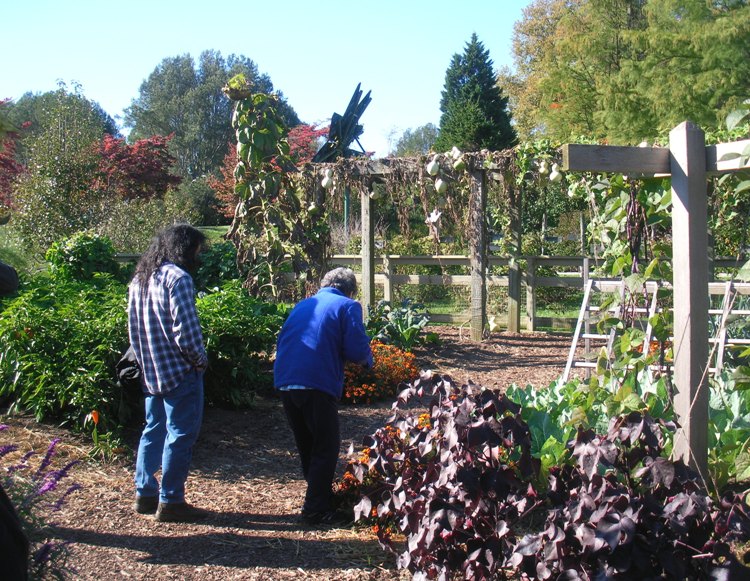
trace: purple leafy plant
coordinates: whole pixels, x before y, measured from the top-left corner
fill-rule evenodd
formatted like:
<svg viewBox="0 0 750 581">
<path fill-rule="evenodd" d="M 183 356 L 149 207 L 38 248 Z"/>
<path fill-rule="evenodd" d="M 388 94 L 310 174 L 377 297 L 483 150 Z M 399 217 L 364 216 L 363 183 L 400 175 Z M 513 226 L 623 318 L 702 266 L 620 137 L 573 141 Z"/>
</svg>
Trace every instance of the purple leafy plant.
<svg viewBox="0 0 750 581">
<path fill-rule="evenodd" d="M 382 546 L 398 555 L 397 565 L 412 572 L 415 579 L 447 579 L 456 574 L 472 579 L 517 578 L 519 574 L 534 579 L 636 579 L 657 578 L 702 579 L 726 569 L 748 573 L 731 554 L 730 542 L 750 540 L 750 519 L 744 499 L 731 494 L 718 501 L 707 495 L 696 475 L 680 462 L 673 462 L 661 456 L 666 434 L 673 426 L 639 411 L 612 418 L 606 435 L 580 428 L 569 445 L 568 463 L 552 467 L 545 482 L 540 479 L 540 461 L 531 454 L 530 429 L 521 418 L 520 407 L 502 394 L 471 384 L 458 387 L 450 377 L 426 373 L 400 395 L 388 424 L 364 440 L 364 450 L 351 460 L 343 481 L 357 484 L 347 488 L 357 520 L 372 524 Z M 415 399 L 429 397 L 429 414 L 418 415 Z"/>
</svg>

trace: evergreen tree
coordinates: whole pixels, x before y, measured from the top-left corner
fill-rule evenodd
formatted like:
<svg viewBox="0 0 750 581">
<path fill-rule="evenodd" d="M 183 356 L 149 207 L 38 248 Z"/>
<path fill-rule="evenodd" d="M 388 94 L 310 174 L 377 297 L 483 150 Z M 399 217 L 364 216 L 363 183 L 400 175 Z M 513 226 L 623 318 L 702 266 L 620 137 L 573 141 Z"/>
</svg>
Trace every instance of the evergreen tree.
<svg viewBox="0 0 750 581">
<path fill-rule="evenodd" d="M 462 55 L 455 54 L 446 72 L 445 83 L 440 106 L 442 114 L 440 124 L 440 132 L 434 146 L 436 150 L 446 150 L 454 146 L 465 151 L 477 151 L 481 149 L 500 150 L 510 147 L 516 143 L 516 134 L 510 122 L 510 114 L 507 109 L 508 100 L 497 85 L 492 61 L 489 57 L 489 53 L 478 39 L 476 34 L 473 34 Z"/>
</svg>

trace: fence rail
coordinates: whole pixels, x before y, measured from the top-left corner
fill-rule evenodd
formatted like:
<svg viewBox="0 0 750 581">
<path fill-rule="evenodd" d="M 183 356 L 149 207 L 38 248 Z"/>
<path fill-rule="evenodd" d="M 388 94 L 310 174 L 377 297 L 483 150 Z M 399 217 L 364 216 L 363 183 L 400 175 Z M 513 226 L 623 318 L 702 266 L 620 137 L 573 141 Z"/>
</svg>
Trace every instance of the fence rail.
<svg viewBox="0 0 750 581">
<path fill-rule="evenodd" d="M 521 271 L 520 280 L 526 291 L 526 316 L 522 320 L 525 331 L 534 331 L 541 328 L 573 333 L 577 321 L 577 317 L 541 317 L 537 315 L 537 291 L 541 288 L 565 288 L 583 291 L 594 263 L 594 259 L 582 256 L 519 256 L 516 262 L 527 265 Z M 434 255 L 430 256 L 394 255 L 384 255 L 376 258 L 375 285 L 383 288 L 383 298 L 388 301 L 394 301 L 394 287 L 401 285 L 438 285 L 471 288 L 472 280 L 471 275 L 431 275 L 395 274 L 395 268 L 401 266 L 457 266 L 470 267 L 470 257 L 461 255 Z M 470 308 L 453 314 L 431 314 L 431 320 L 438 323 L 466 324 L 471 318 Z M 361 255 L 333 255 L 330 264 L 340 266 L 361 267 L 362 259 Z M 722 273 L 741 266 L 742 262 L 735 259 L 719 258 L 712 262 L 715 272 Z M 485 280 L 488 288 L 509 287 L 510 275 L 488 275 Z M 511 261 L 505 257 L 489 256 L 488 267 L 508 267 Z M 568 268 L 556 276 L 537 276 L 538 268 Z M 507 313 L 494 315 L 494 322 L 503 328 L 508 326 Z M 620 286 L 621 280 L 612 280 L 612 286 Z M 723 281 L 711 284 L 724 285 Z M 361 284 L 361 274 L 357 279 Z"/>
<path fill-rule="evenodd" d="M 565 288 L 582 291 L 595 262 L 593 258 L 581 256 L 534 256 L 519 256 L 516 262 L 526 266 L 520 270 L 520 281 L 526 292 L 525 316 L 522 320 L 524 330 L 550 329 L 563 332 L 573 332 L 577 321 L 576 317 L 540 317 L 537 313 L 537 291 L 541 288 Z M 461 266 L 470 269 L 470 257 L 463 255 L 384 255 L 376 258 L 375 285 L 383 288 L 383 299 L 393 302 L 394 298 L 394 287 L 402 285 L 432 285 L 471 288 L 472 278 L 469 274 L 461 275 L 439 274 L 431 275 L 395 274 L 396 267 L 423 266 Z M 468 308 L 459 312 L 449 314 L 435 313 L 431 315 L 431 320 L 437 323 L 466 324 L 471 320 L 471 312 Z M 332 255 L 329 262 L 336 266 L 349 266 L 361 269 L 362 255 L 342 255 Z M 719 258 L 711 261 L 715 273 L 724 273 L 741 266 L 744 262 L 729 258 Z M 509 288 L 511 276 L 487 274 L 486 279 L 487 288 Z M 496 256 L 488 256 L 488 268 L 510 267 L 510 259 Z M 538 268 L 565 269 L 556 276 L 537 276 Z M 493 314 L 495 325 L 508 328 L 507 313 Z M 117 254 L 116 259 L 120 262 L 133 262 L 139 259 L 139 254 Z M 723 286 L 724 282 L 719 279 L 711 284 Z M 613 288 L 620 285 L 620 280 L 612 280 Z M 362 283 L 362 275 L 357 273 L 358 283 Z"/>
</svg>

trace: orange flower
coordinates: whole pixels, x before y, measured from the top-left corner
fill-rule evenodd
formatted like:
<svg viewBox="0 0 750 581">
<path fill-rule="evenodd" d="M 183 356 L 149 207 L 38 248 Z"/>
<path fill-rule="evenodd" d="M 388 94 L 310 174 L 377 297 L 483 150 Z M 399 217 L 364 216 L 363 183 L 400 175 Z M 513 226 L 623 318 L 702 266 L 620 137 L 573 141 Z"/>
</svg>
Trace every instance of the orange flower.
<svg viewBox="0 0 750 581">
<path fill-rule="evenodd" d="M 96 410 L 90 411 L 90 415 L 91 419 L 95 425 L 98 425 L 99 419 L 99 412 Z"/>
</svg>

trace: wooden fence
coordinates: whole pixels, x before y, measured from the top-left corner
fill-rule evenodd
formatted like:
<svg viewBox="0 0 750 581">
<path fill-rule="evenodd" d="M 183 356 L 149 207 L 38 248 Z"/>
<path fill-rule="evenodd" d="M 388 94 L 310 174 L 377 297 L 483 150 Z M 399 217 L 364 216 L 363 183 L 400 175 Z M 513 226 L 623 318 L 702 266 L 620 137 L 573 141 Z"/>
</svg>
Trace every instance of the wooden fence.
<svg viewBox="0 0 750 581">
<path fill-rule="evenodd" d="M 522 256 L 515 259 L 519 265 L 518 280 L 525 291 L 525 316 L 521 318 L 522 328 L 527 331 L 546 329 L 572 333 L 576 327 L 577 317 L 537 316 L 537 299 L 539 288 L 564 288 L 583 291 L 595 263 L 593 258 L 581 256 Z M 432 266 L 448 267 L 453 266 L 470 267 L 470 257 L 461 255 L 436 255 L 428 256 L 384 255 L 376 258 L 374 280 L 375 285 L 382 290 L 383 300 L 394 302 L 394 288 L 401 285 L 432 285 L 471 288 L 473 278 L 469 275 L 435 274 L 431 275 L 405 274 L 395 274 L 399 267 Z M 471 310 L 467 309 L 449 314 L 431 314 L 431 321 L 438 323 L 467 324 L 471 323 Z M 734 259 L 722 258 L 711 261 L 718 281 L 723 280 L 723 274 L 742 265 Z M 330 258 L 333 266 L 349 266 L 360 270 L 363 258 L 359 255 L 335 255 Z M 486 274 L 485 281 L 488 289 L 500 287 L 508 288 L 511 283 L 511 276 Z M 490 255 L 487 260 L 490 271 L 502 267 L 509 267 L 512 259 Z M 500 314 L 493 314 L 487 303 L 484 309 L 494 317 L 495 324 L 507 329 L 509 325 L 507 313 L 510 308 Z M 545 267 L 557 270 L 557 276 L 539 276 L 537 271 Z M 509 292 L 509 303 L 514 300 Z M 361 283 L 362 278 L 359 274 L 357 280 Z M 613 283 L 619 284 L 619 279 Z"/>
</svg>

